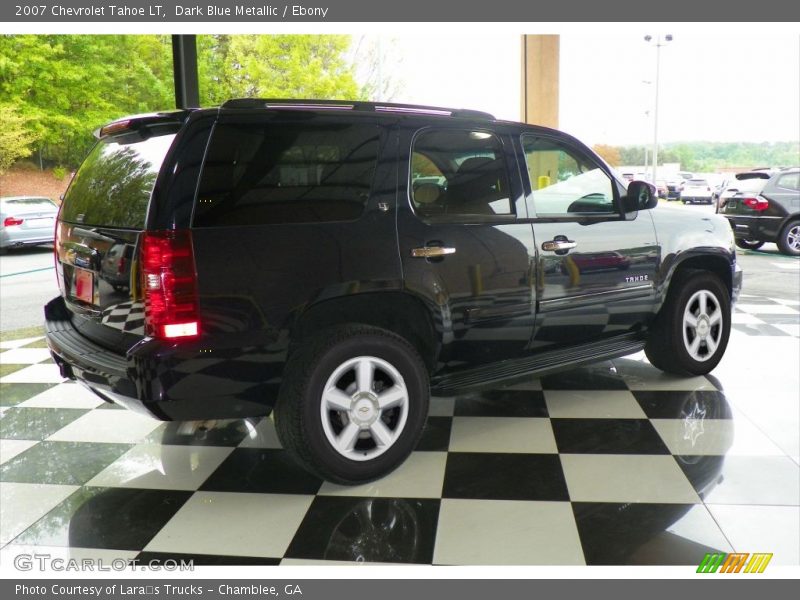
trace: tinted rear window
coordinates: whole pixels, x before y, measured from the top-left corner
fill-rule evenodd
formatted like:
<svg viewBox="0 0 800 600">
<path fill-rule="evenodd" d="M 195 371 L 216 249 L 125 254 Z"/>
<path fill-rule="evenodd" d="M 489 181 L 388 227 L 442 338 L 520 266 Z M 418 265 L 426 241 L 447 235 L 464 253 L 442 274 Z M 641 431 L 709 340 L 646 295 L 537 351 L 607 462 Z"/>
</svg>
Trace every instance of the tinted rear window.
<svg viewBox="0 0 800 600">
<path fill-rule="evenodd" d="M 347 123 L 319 124 L 274 122 L 261 125 L 218 124 L 215 129 L 203 169 L 193 225 L 200 227 L 292 223 L 307 223 L 355 220 L 362 214 L 369 196 L 378 153 L 380 129 L 376 125 Z"/>
<path fill-rule="evenodd" d="M 149 198 L 165 156 L 174 138 L 174 134 L 152 136 L 143 140 L 138 136 L 130 142 L 130 136 L 106 139 L 98 142 L 85 160 L 72 182 L 65 198 L 61 219 L 65 221 L 89 225 L 138 229 L 144 228 Z"/>
<path fill-rule="evenodd" d="M 706 180 L 697 179 L 693 179 L 688 181 L 687 181 L 686 185 L 688 186 L 697 187 L 708 186 L 708 184 Z"/>
</svg>

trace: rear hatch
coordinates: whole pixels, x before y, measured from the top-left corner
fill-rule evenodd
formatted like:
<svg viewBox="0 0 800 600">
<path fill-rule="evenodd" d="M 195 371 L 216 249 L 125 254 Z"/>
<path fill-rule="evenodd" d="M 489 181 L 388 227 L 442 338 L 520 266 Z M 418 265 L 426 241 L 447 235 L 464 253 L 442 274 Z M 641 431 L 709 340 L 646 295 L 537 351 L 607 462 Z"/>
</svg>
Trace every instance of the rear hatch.
<svg viewBox="0 0 800 600">
<path fill-rule="evenodd" d="M 101 345 L 118 352 L 125 352 L 144 336 L 144 308 L 139 279 L 138 258 L 141 233 L 145 228 L 148 208 L 156 180 L 179 127 L 179 123 L 166 116 L 161 118 L 149 116 L 138 121 L 132 119 L 115 123 L 101 130 L 101 135 L 109 130 L 116 132 L 101 137 L 76 174 L 64 198 L 56 230 L 56 270 L 59 286 L 66 305 L 72 314 L 72 323 L 83 335 Z"/>
<path fill-rule="evenodd" d="M 756 172 L 754 173 L 743 173 L 735 175 L 735 180 L 730 182 L 727 187 L 722 193 L 720 198 L 719 213 L 730 215 L 756 215 L 760 213 L 743 202 L 748 198 L 753 199 L 758 198 L 770 177 L 769 173 Z"/>
</svg>

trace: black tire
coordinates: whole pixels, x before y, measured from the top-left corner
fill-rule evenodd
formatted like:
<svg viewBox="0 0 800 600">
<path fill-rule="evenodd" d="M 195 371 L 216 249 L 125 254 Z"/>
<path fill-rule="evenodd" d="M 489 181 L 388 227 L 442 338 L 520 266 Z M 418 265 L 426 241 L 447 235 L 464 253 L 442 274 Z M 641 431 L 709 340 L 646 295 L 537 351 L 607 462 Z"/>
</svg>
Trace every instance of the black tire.
<svg viewBox="0 0 800 600">
<path fill-rule="evenodd" d="M 736 239 L 735 242 L 738 247 L 743 249 L 750 250 L 756 250 L 762 247 L 765 242 L 763 241 L 754 240 Z"/>
<path fill-rule="evenodd" d="M 730 295 L 728 289 L 716 275 L 707 271 L 687 270 L 676 274 L 673 278 L 666 301 L 658 315 L 650 331 L 646 345 L 645 352 L 652 365 L 663 371 L 680 375 L 705 375 L 715 368 L 724 354 L 729 339 L 731 323 Z M 684 333 L 684 312 L 688 305 L 693 306 L 697 303 L 696 294 L 704 292 L 714 298 L 707 298 L 707 304 L 715 304 L 721 315 L 719 325 L 710 326 L 708 334 L 717 340 L 715 349 L 711 353 L 706 342 L 701 340 L 698 354 L 703 347 L 707 355 L 700 360 L 692 356 L 687 345 L 691 333 Z"/>
<path fill-rule="evenodd" d="M 777 241 L 778 247 L 781 253 L 791 256 L 800 256 L 800 219 L 787 223 L 781 231 Z"/>
<path fill-rule="evenodd" d="M 362 325 L 346 325 L 323 330 L 292 354 L 284 370 L 284 378 L 274 412 L 275 425 L 281 443 L 305 469 L 321 478 L 338 484 L 351 485 L 367 482 L 384 476 L 402 464 L 417 445 L 427 417 L 429 400 L 429 374 L 419 354 L 405 339 L 389 331 Z M 324 391 L 331 377 L 350 360 L 364 356 L 376 358 L 385 362 L 399 373 L 407 393 L 405 423 L 387 449 L 373 458 L 358 460 L 351 459 L 335 449 L 326 432 L 341 421 L 342 433 L 350 413 L 329 411 L 326 426 L 321 413 Z M 364 456 L 380 448 L 372 437 L 363 441 L 359 438 L 352 452 L 360 452 L 359 445 L 374 444 L 374 448 L 363 451 Z M 393 417 L 396 428 L 401 418 L 387 414 L 389 428 Z M 377 366 L 376 377 L 385 375 Z M 383 421 L 383 413 L 379 411 L 377 419 Z"/>
</svg>

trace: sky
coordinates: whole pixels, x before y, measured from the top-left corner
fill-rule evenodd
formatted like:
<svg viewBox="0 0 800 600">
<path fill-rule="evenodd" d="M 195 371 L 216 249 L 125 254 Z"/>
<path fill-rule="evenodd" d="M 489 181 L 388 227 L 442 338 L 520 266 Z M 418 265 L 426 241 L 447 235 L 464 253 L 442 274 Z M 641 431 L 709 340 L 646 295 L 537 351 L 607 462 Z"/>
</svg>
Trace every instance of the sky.
<svg viewBox="0 0 800 600">
<path fill-rule="evenodd" d="M 792 141 L 800 139 L 800 37 L 786 34 L 755 35 L 739 32 L 735 35 L 680 33 L 660 50 L 658 143 L 681 141 Z M 659 35 L 670 31 L 644 31 L 629 35 L 616 32 L 608 35 L 562 34 L 560 60 L 560 128 L 590 144 L 603 143 L 615 145 L 652 144 L 656 56 L 654 46 L 644 41 L 644 34 Z M 488 110 L 499 118 L 520 120 L 520 35 L 492 33 L 479 35 L 384 35 L 380 44 L 384 60 L 383 74 L 400 80 L 403 88 L 394 101 Z"/>
</svg>

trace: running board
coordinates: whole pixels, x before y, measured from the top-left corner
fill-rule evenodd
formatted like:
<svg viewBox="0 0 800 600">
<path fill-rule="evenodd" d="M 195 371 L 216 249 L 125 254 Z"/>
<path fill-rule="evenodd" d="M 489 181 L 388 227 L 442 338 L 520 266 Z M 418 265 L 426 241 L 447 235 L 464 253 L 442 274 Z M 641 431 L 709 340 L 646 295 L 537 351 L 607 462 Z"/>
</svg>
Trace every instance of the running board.
<svg viewBox="0 0 800 600">
<path fill-rule="evenodd" d="M 431 380 L 431 391 L 436 395 L 444 395 L 461 390 L 482 388 L 533 375 L 538 376 L 586 364 L 620 357 L 641 351 L 646 344 L 641 333 L 628 333 L 610 339 L 541 352 L 523 358 L 506 360 L 435 377 Z"/>
</svg>

